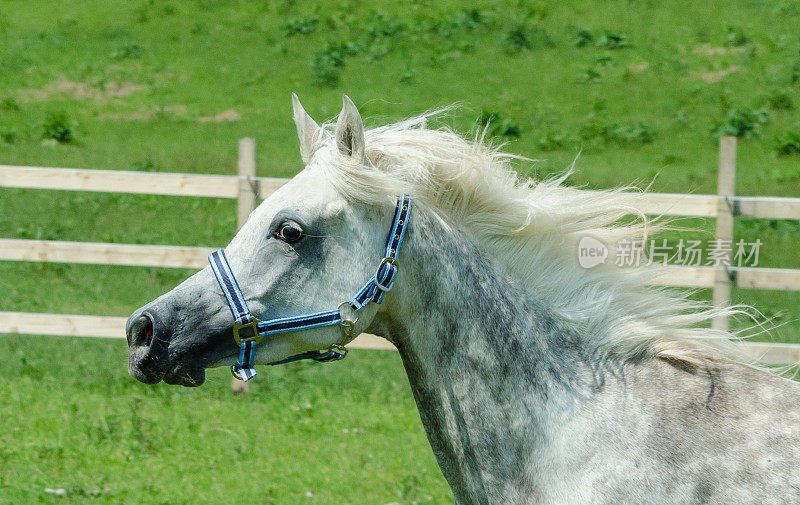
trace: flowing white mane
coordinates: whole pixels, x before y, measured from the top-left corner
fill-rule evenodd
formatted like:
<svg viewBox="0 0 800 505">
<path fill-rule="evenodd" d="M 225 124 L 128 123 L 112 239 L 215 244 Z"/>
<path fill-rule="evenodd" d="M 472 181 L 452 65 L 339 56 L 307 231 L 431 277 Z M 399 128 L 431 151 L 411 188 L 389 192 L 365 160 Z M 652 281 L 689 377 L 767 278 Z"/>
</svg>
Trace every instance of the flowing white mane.
<svg viewBox="0 0 800 505">
<path fill-rule="evenodd" d="M 702 327 L 716 315 L 741 312 L 741 308 L 714 309 L 688 298 L 687 294 L 648 285 L 655 273 L 654 268 L 601 266 L 588 270 L 581 267 L 577 260 L 578 240 L 590 235 L 612 249 L 621 240 L 642 239 L 653 226 L 643 213 L 623 202 L 622 193 L 629 197 L 629 190 L 590 191 L 563 186 L 564 177 L 542 181 L 522 179 L 509 165 L 514 157 L 484 143 L 481 136 L 472 142 L 446 129 L 427 129 L 426 122 L 434 113 L 366 131 L 366 158 L 378 169 L 368 170 L 338 153 L 328 125 L 319 130 L 310 154 L 321 167 L 327 167 L 331 181 L 348 199 L 382 205 L 392 202 L 397 194 L 408 193 L 472 236 L 522 280 L 531 292 L 553 309 L 562 320 L 601 349 L 624 359 L 640 359 L 651 355 L 697 365 L 708 355 L 707 346 L 728 347 L 733 334 Z M 639 217 L 633 223 L 622 219 L 632 214 Z"/>
</svg>

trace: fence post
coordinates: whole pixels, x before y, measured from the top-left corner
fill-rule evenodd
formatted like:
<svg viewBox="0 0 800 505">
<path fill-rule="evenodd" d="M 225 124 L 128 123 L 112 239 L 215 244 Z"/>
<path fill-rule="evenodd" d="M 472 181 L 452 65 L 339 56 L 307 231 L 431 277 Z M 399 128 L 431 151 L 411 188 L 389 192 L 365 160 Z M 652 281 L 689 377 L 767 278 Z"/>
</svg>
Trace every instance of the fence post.
<svg viewBox="0 0 800 505">
<path fill-rule="evenodd" d="M 257 190 L 254 179 L 256 175 L 256 143 L 254 138 L 241 138 L 238 144 L 238 174 L 237 219 L 237 229 L 241 228 L 247 220 L 249 215 L 256 208 Z M 233 377 L 231 386 L 234 394 L 243 394 L 249 392 L 249 384 L 248 384 Z"/>
<path fill-rule="evenodd" d="M 723 244 L 730 243 L 732 251 L 734 236 L 734 205 L 736 169 L 736 159 L 737 141 L 736 137 L 725 136 L 720 138 L 719 147 L 718 176 L 718 188 L 717 193 L 720 198 L 717 203 L 716 232 L 717 248 Z M 712 297 L 712 302 L 715 307 L 727 307 L 731 302 L 731 293 L 732 283 L 730 265 L 723 265 L 716 268 Z M 713 319 L 712 328 L 725 331 L 729 329 L 729 317 L 720 316 Z"/>
</svg>

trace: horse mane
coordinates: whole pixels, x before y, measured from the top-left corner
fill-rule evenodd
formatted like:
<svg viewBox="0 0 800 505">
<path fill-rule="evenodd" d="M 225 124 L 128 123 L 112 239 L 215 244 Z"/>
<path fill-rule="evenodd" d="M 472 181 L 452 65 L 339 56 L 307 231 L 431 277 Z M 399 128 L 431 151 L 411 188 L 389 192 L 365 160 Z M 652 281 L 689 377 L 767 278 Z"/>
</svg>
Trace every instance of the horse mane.
<svg viewBox="0 0 800 505">
<path fill-rule="evenodd" d="M 365 170 L 362 164 L 338 153 L 329 123 L 319 130 L 312 148 L 312 160 L 325 169 L 333 186 L 349 200 L 378 205 L 392 204 L 397 194 L 408 193 L 448 221 L 471 234 L 477 242 L 496 258 L 567 325 L 601 351 L 621 359 L 634 361 L 655 357 L 697 368 L 720 353 L 741 360 L 742 356 L 731 342 L 742 337 L 706 327 L 713 317 L 748 313 L 747 307 L 712 308 L 708 303 L 692 300 L 689 292 L 649 285 L 659 268 L 644 266 L 619 268 L 611 264 L 584 270 L 577 261 L 578 241 L 588 235 L 607 245 L 611 259 L 620 240 L 642 240 L 652 231 L 664 228 L 664 220 L 652 220 L 630 203 L 632 195 L 644 194 L 634 188 L 593 191 L 563 185 L 570 171 L 559 177 L 538 181 L 521 177 L 511 166 L 512 160 L 524 158 L 502 152 L 500 147 L 485 143 L 483 133 L 469 140 L 446 128 L 427 128 L 427 121 L 442 111 L 435 111 L 411 119 L 365 131 L 367 161 L 377 169 Z"/>
</svg>

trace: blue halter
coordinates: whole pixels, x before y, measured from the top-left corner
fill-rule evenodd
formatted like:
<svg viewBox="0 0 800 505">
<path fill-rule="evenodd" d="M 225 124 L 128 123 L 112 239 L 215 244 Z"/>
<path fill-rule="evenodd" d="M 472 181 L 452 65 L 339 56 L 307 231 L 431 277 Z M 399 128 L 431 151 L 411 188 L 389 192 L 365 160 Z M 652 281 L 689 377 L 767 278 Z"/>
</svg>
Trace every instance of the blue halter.
<svg viewBox="0 0 800 505">
<path fill-rule="evenodd" d="M 397 260 L 404 236 L 408 226 L 412 203 L 411 198 L 401 194 L 398 201 L 392 226 L 387 237 L 385 253 L 375 273 L 353 298 L 340 304 L 336 309 L 308 314 L 261 321 L 252 316 L 227 260 L 223 248 L 209 254 L 209 262 L 230 307 L 234 320 L 233 332 L 235 341 L 240 347 L 238 364 L 231 366 L 232 375 L 243 381 L 248 381 L 256 375 L 253 362 L 256 346 L 265 336 L 326 326 L 339 325 L 342 335 L 341 342 L 332 344 L 328 349 L 301 353 L 267 364 L 277 365 L 305 359 L 325 362 L 343 359 L 348 351 L 345 345 L 355 337 L 354 330 L 359 312 L 371 302 L 381 303 L 385 292 L 391 289 L 399 269 Z"/>
</svg>

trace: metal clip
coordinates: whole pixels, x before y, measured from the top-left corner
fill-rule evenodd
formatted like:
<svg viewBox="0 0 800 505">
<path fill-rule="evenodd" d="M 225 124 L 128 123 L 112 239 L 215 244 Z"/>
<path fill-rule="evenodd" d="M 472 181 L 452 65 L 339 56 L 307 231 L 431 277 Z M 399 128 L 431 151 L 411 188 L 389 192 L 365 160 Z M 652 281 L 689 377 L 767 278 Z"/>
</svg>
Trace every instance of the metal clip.
<svg viewBox="0 0 800 505">
<path fill-rule="evenodd" d="M 351 306 L 349 302 L 346 301 L 339 304 L 338 308 L 341 320 L 340 325 L 340 329 L 343 338 L 342 342 L 342 346 L 354 338 L 355 325 L 358 320 L 358 312 Z M 342 307 L 346 307 L 349 309 L 349 313 L 345 314 Z"/>
</svg>

